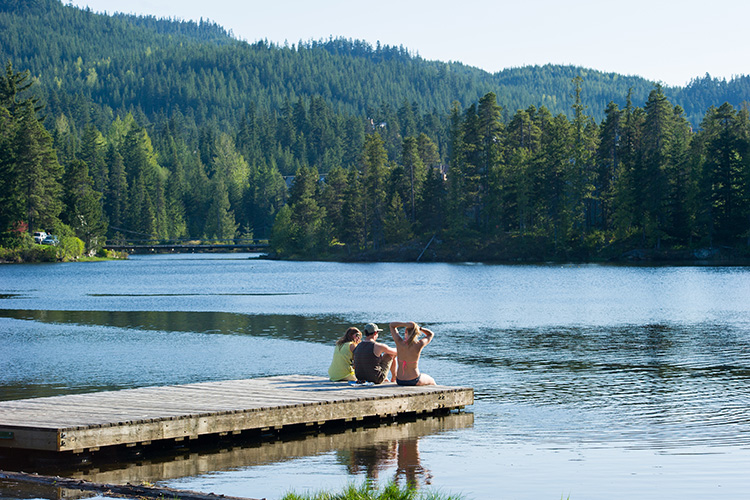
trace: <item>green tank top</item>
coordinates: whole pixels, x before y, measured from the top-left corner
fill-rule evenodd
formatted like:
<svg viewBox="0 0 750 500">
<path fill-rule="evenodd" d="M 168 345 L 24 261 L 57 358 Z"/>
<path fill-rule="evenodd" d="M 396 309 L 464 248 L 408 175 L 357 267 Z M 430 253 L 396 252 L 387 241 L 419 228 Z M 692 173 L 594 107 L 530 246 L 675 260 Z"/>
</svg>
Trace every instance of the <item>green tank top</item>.
<svg viewBox="0 0 750 500">
<path fill-rule="evenodd" d="M 337 381 L 354 378 L 354 371 L 352 365 L 352 353 L 350 349 L 351 342 L 346 342 L 340 346 L 336 346 L 334 352 L 333 359 L 329 367 L 328 372 L 330 380 Z"/>
</svg>

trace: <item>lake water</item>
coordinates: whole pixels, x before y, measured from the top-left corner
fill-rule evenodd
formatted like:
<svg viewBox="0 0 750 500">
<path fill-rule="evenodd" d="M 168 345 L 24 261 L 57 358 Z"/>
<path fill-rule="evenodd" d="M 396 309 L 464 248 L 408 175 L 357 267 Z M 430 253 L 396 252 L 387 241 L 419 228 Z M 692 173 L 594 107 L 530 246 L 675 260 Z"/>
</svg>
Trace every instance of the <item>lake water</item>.
<svg viewBox="0 0 750 500">
<path fill-rule="evenodd" d="M 366 479 L 414 481 L 424 489 L 479 499 L 665 499 L 748 498 L 750 486 L 750 269 L 741 267 L 630 267 L 595 265 L 359 264 L 266 261 L 246 254 L 138 255 L 127 261 L 113 262 L 0 266 L 0 400 L 137 387 L 288 374 L 326 375 L 334 341 L 349 325 L 410 319 L 429 326 L 437 335 L 424 352 L 421 367 L 441 384 L 474 387 L 476 403 L 464 413 L 304 438 L 229 447 L 68 473 L 100 482 L 151 481 L 165 486 L 238 496 L 280 498 L 286 491 L 335 490 Z"/>
</svg>

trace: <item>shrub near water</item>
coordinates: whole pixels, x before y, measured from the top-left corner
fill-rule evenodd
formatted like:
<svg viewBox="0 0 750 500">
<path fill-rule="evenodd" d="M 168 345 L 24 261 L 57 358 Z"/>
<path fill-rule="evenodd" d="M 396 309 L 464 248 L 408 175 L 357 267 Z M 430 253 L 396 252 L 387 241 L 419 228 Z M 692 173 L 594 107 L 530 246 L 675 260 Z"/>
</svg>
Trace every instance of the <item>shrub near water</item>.
<svg viewBox="0 0 750 500">
<path fill-rule="evenodd" d="M 68 236 L 62 238 L 58 247 L 61 259 L 74 259 L 83 255 L 85 251 L 85 245 L 82 240 L 74 236 Z"/>
<path fill-rule="evenodd" d="M 285 495 L 281 500 L 459 500 L 461 496 L 446 496 L 431 492 L 418 492 L 416 489 L 409 486 L 401 487 L 394 483 L 390 483 L 380 490 L 369 483 L 365 483 L 359 487 L 350 484 L 344 491 L 339 493 L 323 492 L 302 495 L 292 492 Z"/>
<path fill-rule="evenodd" d="M 35 244 L 29 235 L 27 235 L 9 243 L 9 247 L 0 247 L 0 262 L 10 262 L 14 263 L 31 262 L 54 262 L 76 260 L 83 256 L 85 251 L 85 246 L 82 240 L 72 235 L 62 236 L 57 246 Z"/>
</svg>

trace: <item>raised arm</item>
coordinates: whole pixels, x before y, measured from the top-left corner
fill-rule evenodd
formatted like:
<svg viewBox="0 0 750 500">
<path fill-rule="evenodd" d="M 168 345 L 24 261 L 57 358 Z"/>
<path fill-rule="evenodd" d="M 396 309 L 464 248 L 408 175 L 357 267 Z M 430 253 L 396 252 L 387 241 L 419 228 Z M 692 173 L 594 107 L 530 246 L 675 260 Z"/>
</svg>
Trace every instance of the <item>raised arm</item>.
<svg viewBox="0 0 750 500">
<path fill-rule="evenodd" d="M 421 339 L 425 346 L 431 342 L 434 337 L 434 333 L 430 330 L 426 328 L 422 327 L 420 329 L 424 334 L 425 335 L 424 339 Z"/>
<path fill-rule="evenodd" d="M 398 331 L 398 328 L 403 328 L 412 327 L 416 325 L 414 322 L 391 322 L 389 325 L 391 334 L 393 338 L 396 343 L 403 342 L 403 338 Z"/>
</svg>

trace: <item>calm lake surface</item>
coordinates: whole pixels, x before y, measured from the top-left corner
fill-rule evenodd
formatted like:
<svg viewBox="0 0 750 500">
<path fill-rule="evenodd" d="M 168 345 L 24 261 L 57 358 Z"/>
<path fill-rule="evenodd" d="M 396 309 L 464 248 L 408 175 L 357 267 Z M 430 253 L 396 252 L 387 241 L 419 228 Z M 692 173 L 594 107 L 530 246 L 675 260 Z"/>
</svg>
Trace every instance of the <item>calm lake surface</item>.
<svg viewBox="0 0 750 500">
<path fill-rule="evenodd" d="M 421 367 L 441 384 L 474 387 L 476 403 L 464 413 L 345 432 L 115 465 L 105 469 L 70 471 L 70 475 L 102 482 L 156 482 L 160 485 L 237 496 L 278 499 L 286 492 L 341 488 L 365 479 L 415 481 L 421 488 L 478 499 L 665 499 L 748 498 L 750 487 L 750 267 L 628 267 L 593 265 L 361 264 L 265 261 L 247 254 L 139 255 L 120 262 L 0 266 L 0 400 L 137 387 L 288 374 L 326 375 L 334 341 L 349 325 L 410 319 L 429 326 L 437 336 L 424 352 Z"/>
</svg>

